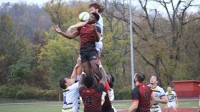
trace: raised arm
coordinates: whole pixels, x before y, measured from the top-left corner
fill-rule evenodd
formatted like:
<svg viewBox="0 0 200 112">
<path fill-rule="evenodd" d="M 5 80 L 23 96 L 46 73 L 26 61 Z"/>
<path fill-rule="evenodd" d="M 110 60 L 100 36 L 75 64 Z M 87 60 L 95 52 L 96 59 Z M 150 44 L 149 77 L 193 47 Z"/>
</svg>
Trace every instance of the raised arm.
<svg viewBox="0 0 200 112">
<path fill-rule="evenodd" d="M 67 33 L 71 34 L 71 30 L 74 28 L 77 28 L 82 27 L 88 23 L 88 21 L 84 21 L 86 22 L 80 22 L 76 24 L 71 26 L 67 29 Z"/>
<path fill-rule="evenodd" d="M 72 39 L 79 35 L 79 33 L 75 31 L 71 33 L 70 34 L 67 30 L 67 32 L 63 32 L 58 26 L 58 25 L 54 27 L 55 31 L 61 35 L 69 39 Z"/>
<path fill-rule="evenodd" d="M 100 68 L 100 72 L 102 76 L 102 80 L 101 78 L 100 82 L 107 83 L 107 79 L 105 70 L 102 68 Z"/>
<path fill-rule="evenodd" d="M 85 86 L 84 81 L 86 74 L 83 72 L 82 72 L 79 84 L 79 88 L 82 87 L 84 87 Z"/>
<path fill-rule="evenodd" d="M 77 77 L 77 75 L 80 75 L 82 71 L 82 68 L 81 61 L 82 60 L 78 59 L 76 64 L 73 70 L 72 74 L 70 78 L 71 79 L 75 81 Z"/>
<path fill-rule="evenodd" d="M 80 22 L 74 25 L 70 26 L 72 28 L 76 28 L 81 27 L 87 24 L 89 22 L 87 21 L 83 22 Z"/>
</svg>

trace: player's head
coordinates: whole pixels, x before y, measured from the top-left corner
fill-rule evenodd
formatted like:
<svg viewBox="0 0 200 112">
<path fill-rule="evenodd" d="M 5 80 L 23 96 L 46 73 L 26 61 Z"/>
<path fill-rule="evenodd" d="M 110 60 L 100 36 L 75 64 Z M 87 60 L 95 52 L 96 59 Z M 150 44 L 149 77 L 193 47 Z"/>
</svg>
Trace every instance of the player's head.
<svg viewBox="0 0 200 112">
<path fill-rule="evenodd" d="M 153 84 L 157 84 L 158 82 L 158 77 L 156 75 L 152 75 L 150 79 L 150 83 Z"/>
<path fill-rule="evenodd" d="M 145 80 L 145 74 L 140 72 L 136 72 L 134 76 L 134 82 L 138 82 L 141 83 Z"/>
<path fill-rule="evenodd" d="M 97 22 L 98 22 L 99 18 L 100 18 L 98 13 L 94 12 L 92 13 L 90 13 L 90 17 L 88 22 L 89 24 L 93 24 Z"/>
<path fill-rule="evenodd" d="M 107 81 L 110 87 L 113 88 L 114 78 L 112 74 L 108 73 L 107 74 Z"/>
<path fill-rule="evenodd" d="M 84 78 L 84 83 L 87 88 L 89 88 L 93 86 L 93 81 L 94 83 L 93 78 L 92 76 L 86 75 L 85 80 Z"/>
<path fill-rule="evenodd" d="M 89 11 L 90 13 L 97 12 L 98 13 L 103 12 L 104 8 L 104 7 L 96 2 L 94 2 L 90 4 L 89 7 Z"/>
<path fill-rule="evenodd" d="M 64 78 L 60 80 L 59 83 L 59 84 L 62 89 L 66 89 L 69 85 L 70 87 L 70 81 L 69 80 L 71 79 L 67 78 Z"/>
<path fill-rule="evenodd" d="M 169 92 L 173 91 L 172 90 L 172 89 L 169 85 L 167 88 L 168 93 Z"/>
</svg>

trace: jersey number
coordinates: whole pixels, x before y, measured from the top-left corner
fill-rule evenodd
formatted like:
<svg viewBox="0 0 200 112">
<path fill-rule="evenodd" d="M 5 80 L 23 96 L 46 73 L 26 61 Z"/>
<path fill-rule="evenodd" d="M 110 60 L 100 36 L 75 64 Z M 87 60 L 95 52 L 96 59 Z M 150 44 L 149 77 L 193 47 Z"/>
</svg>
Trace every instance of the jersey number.
<svg viewBox="0 0 200 112">
<path fill-rule="evenodd" d="M 86 101 L 86 102 L 88 105 L 92 105 L 92 97 L 91 96 L 87 96 Z"/>
</svg>

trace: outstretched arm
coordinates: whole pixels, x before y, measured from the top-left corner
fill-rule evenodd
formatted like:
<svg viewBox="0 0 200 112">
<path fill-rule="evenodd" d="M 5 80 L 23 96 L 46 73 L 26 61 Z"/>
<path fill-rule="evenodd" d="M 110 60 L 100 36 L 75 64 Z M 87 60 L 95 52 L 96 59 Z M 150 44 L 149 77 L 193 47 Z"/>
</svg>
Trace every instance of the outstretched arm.
<svg viewBox="0 0 200 112">
<path fill-rule="evenodd" d="M 81 75 L 80 81 L 79 84 L 79 88 L 82 87 L 86 86 L 84 85 L 84 81 L 86 74 L 83 72 Z"/>
<path fill-rule="evenodd" d="M 77 63 L 74 68 L 72 74 L 70 78 L 72 82 L 76 82 L 75 81 L 77 77 L 78 74 L 79 76 L 78 71 L 81 67 L 80 63 L 77 62 Z"/>
<path fill-rule="evenodd" d="M 72 26 L 69 27 L 76 28 L 81 27 L 87 24 L 89 22 L 87 21 L 83 22 L 80 22 Z"/>
<path fill-rule="evenodd" d="M 107 83 L 107 79 L 105 70 L 102 68 L 104 67 L 98 69 L 100 69 L 101 76 L 102 74 L 102 80 L 101 78 L 100 82 Z"/>
<path fill-rule="evenodd" d="M 87 24 L 89 22 L 87 21 L 83 22 L 80 22 L 76 24 L 71 26 L 67 29 L 67 33 L 71 34 L 71 30 L 74 28 L 78 28 L 83 26 Z"/>
<path fill-rule="evenodd" d="M 63 32 L 59 27 L 58 25 L 54 27 L 55 31 L 65 37 L 69 39 L 72 39 L 79 35 L 79 33 L 75 31 L 71 33 L 70 34 L 67 30 L 67 32 Z"/>
</svg>

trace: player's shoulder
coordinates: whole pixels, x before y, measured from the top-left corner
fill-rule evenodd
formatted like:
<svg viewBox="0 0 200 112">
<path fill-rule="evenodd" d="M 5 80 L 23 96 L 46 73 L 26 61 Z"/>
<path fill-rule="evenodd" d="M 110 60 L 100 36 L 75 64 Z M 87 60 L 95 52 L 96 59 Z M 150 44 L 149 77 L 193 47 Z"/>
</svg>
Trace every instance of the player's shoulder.
<svg viewBox="0 0 200 112">
<path fill-rule="evenodd" d="M 162 87 L 158 86 L 156 87 L 160 90 L 164 90 Z"/>
<path fill-rule="evenodd" d="M 176 94 L 176 92 L 174 91 L 171 92 L 174 94 Z"/>
</svg>

